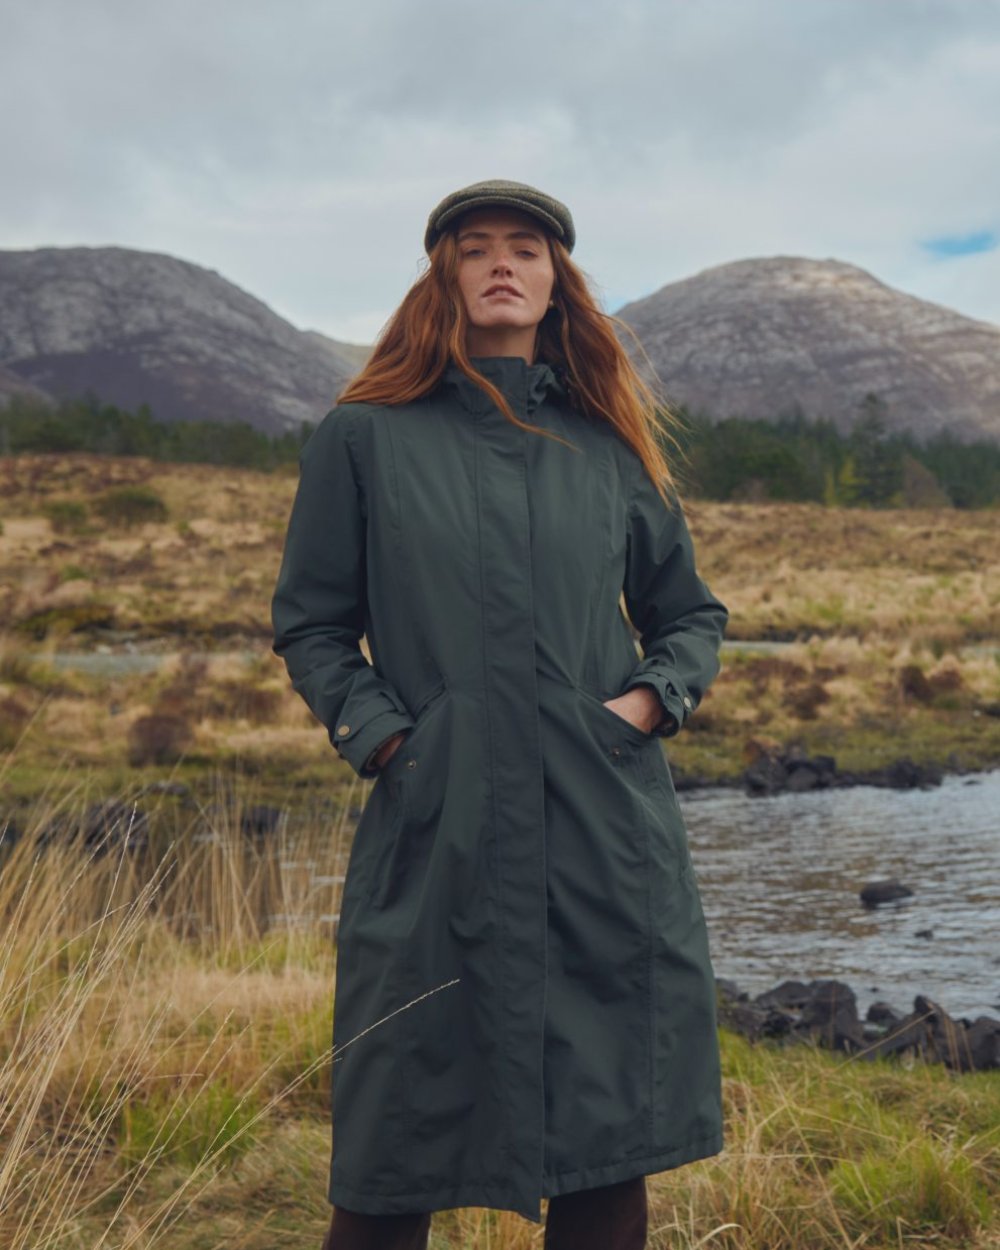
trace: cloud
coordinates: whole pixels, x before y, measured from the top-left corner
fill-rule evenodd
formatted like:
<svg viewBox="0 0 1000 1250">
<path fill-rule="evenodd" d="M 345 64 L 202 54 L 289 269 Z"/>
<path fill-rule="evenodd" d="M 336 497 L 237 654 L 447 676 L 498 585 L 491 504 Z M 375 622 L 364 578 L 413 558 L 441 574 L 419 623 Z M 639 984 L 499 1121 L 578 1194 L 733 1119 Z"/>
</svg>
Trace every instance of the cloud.
<svg viewBox="0 0 1000 1250">
<path fill-rule="evenodd" d="M 112 242 L 167 252 L 216 268 L 296 322 L 346 337 L 371 338 L 419 270 L 426 214 L 446 192 L 482 177 L 505 176 L 536 183 L 569 203 L 579 226 L 578 260 L 596 279 L 610 308 L 711 265 L 753 255 L 833 256 L 870 269 L 882 281 L 1000 322 L 1000 286 L 983 278 L 991 254 L 943 258 L 923 242 L 1000 230 L 1000 5 L 992 0 L 809 0 L 510 0 L 501 8 L 451 0 L 371 0 L 366 4 L 218 0 L 214 3 L 42 0 L 9 9 L 0 57 L 0 161 L 7 189 L 0 205 L 0 247 Z"/>
</svg>

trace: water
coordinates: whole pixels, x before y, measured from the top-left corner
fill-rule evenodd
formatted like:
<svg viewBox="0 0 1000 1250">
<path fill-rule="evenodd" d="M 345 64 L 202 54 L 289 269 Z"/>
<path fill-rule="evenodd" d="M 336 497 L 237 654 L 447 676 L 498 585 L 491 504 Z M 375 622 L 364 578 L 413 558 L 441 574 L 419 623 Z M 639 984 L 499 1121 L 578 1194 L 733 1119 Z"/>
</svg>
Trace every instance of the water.
<svg viewBox="0 0 1000 1250">
<path fill-rule="evenodd" d="M 860 1015 L 879 998 L 902 1010 L 911 1010 L 915 993 L 927 994 L 954 1016 L 1000 1015 L 1000 771 L 969 777 L 948 777 L 939 788 L 900 792 L 866 786 L 753 799 L 738 791 L 698 791 L 682 794 L 682 803 L 707 921 L 716 975 L 730 978 L 753 995 L 786 979 L 838 978 L 855 989 Z M 860 904 L 859 891 L 868 881 L 896 877 L 915 891 L 912 897 L 871 910 Z M 930 928 L 931 938 L 916 935 Z"/>
</svg>

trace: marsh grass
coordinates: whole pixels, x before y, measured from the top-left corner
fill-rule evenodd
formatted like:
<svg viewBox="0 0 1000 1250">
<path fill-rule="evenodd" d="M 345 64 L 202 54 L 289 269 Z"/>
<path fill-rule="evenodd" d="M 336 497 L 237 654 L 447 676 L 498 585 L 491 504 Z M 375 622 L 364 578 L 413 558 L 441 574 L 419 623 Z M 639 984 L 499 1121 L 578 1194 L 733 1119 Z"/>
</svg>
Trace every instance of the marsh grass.
<svg viewBox="0 0 1000 1250">
<path fill-rule="evenodd" d="M 58 589 L 58 571 L 66 563 L 79 563 L 107 594 L 115 628 L 149 638 L 166 634 L 204 642 L 226 637 L 266 640 L 269 598 L 277 575 L 282 540 L 296 484 L 295 470 L 271 474 L 206 465 L 185 465 L 79 454 L 0 458 L 5 527 L 0 539 L 0 576 L 9 589 L 3 615 L 33 636 L 69 629 L 96 631 L 102 618 L 82 612 L 83 581 L 68 605 L 69 583 Z M 990 642 L 1000 635 L 1000 552 L 995 541 L 996 511 L 835 509 L 813 504 L 726 504 L 688 501 L 688 513 L 702 574 L 731 610 L 730 639 L 803 639 L 841 634 L 900 642 L 909 639 L 953 649 L 970 642 Z M 99 500 L 158 500 L 136 509 L 134 522 L 124 531 L 94 511 Z M 85 516 L 86 533 L 73 528 Z"/>
<path fill-rule="evenodd" d="M 150 795 L 137 795 L 120 827 L 89 847 L 36 840 L 53 819 L 88 812 L 87 789 L 40 797 L 18 842 L 0 852 L 0 1242 L 8 1250 L 198 1250 L 218 1246 L 263 1250 L 319 1245 L 330 1212 L 325 1200 L 335 947 L 328 916 L 336 910 L 352 801 L 336 817 L 325 811 L 262 840 L 242 833 L 242 815 L 258 798 L 246 778 L 218 778 L 215 801 L 177 809 L 163 796 L 142 850 L 127 852 L 129 825 Z M 787 1049 L 722 1033 L 726 1142 L 724 1154 L 649 1178 L 651 1246 L 745 1250 L 885 1250 L 897 1246 L 983 1247 L 1000 1241 L 1000 1072 L 958 1074 L 921 1062 L 863 1062 L 804 1045 Z M 431 1247 L 520 1250 L 541 1246 L 542 1229 L 512 1213 L 471 1208 L 435 1213 Z M 349 798 L 363 804 L 368 783 Z"/>
</svg>

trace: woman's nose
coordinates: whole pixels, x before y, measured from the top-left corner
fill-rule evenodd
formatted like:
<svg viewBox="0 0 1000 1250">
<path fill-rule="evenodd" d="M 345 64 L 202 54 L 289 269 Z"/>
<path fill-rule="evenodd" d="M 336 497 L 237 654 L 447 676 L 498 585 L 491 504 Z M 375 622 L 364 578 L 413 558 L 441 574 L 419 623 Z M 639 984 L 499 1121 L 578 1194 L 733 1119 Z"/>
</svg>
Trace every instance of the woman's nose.
<svg viewBox="0 0 1000 1250">
<path fill-rule="evenodd" d="M 512 268 L 511 262 L 509 256 L 505 253 L 499 253 L 494 261 L 492 269 L 494 273 L 503 272 L 510 273 Z"/>
</svg>

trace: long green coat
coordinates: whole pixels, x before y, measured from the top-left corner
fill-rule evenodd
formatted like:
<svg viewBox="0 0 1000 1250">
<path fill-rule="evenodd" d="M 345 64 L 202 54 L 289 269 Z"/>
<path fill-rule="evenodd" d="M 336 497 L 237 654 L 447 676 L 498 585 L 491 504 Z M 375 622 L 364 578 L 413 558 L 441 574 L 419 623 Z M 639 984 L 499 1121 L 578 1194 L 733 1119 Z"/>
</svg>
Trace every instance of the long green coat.
<svg viewBox="0 0 1000 1250">
<path fill-rule="evenodd" d="M 561 434 L 573 447 L 516 427 L 453 366 L 434 395 L 404 406 L 341 404 L 324 418 L 306 445 L 273 606 L 274 650 L 284 657 L 292 681 L 357 775 L 376 778 L 356 831 L 342 896 L 334 1012 L 333 1141 L 329 1196 L 333 1204 L 373 1214 L 477 1206 L 509 1209 L 540 1223 L 540 1198 L 659 1172 L 723 1149 L 714 980 L 698 888 L 661 738 L 677 732 L 715 675 L 727 610 L 698 577 L 683 513 L 664 504 L 637 457 L 607 424 L 581 416 L 548 365 L 496 357 L 476 360 L 521 418 Z M 638 683 L 650 684 L 673 717 L 648 735 L 602 703 Z M 373 750 L 398 729 L 410 731 L 380 773 L 370 765 Z M 622 591 L 644 653 L 640 659 L 618 600 Z"/>
</svg>

